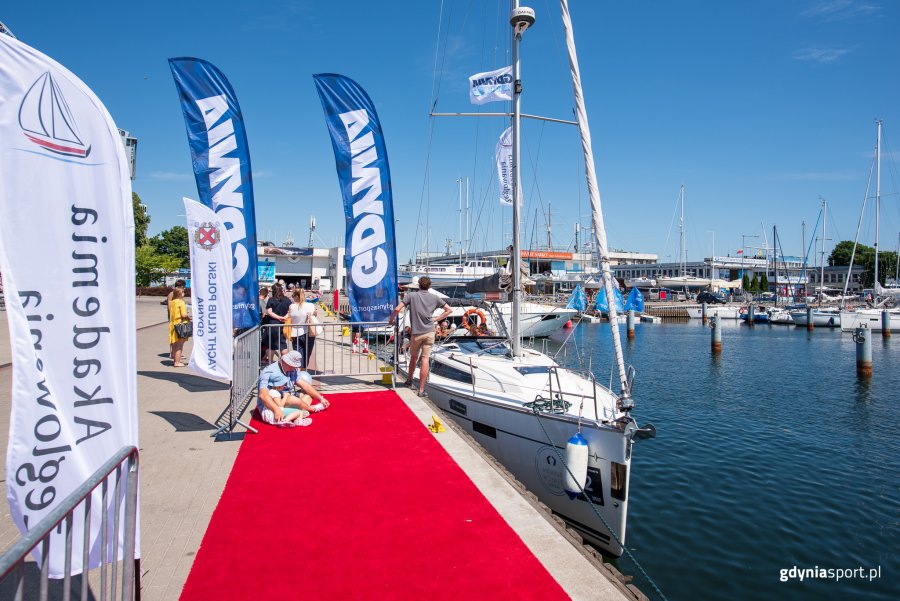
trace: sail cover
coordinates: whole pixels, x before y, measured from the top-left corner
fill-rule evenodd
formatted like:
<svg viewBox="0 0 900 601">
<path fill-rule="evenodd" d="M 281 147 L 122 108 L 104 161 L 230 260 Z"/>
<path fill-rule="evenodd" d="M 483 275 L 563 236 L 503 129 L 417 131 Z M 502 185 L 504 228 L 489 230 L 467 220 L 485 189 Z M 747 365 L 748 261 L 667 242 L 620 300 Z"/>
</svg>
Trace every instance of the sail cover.
<svg viewBox="0 0 900 601">
<path fill-rule="evenodd" d="M 338 74 L 319 74 L 313 76 L 330 133 L 345 210 L 347 286 L 352 322 L 387 321 L 398 301 L 397 268 L 391 181 L 384 137 L 374 105 L 365 91 L 353 80 Z"/>
<path fill-rule="evenodd" d="M 176 58 L 169 61 L 180 99 L 187 132 L 194 173 L 201 203 L 213 209 L 226 226 L 232 246 L 233 262 L 233 307 L 232 316 L 234 328 L 243 329 L 255 326 L 259 321 L 258 292 L 258 267 L 255 212 L 249 151 L 242 114 L 234 91 L 225 76 L 213 65 L 203 60 L 194 58 Z"/>
</svg>

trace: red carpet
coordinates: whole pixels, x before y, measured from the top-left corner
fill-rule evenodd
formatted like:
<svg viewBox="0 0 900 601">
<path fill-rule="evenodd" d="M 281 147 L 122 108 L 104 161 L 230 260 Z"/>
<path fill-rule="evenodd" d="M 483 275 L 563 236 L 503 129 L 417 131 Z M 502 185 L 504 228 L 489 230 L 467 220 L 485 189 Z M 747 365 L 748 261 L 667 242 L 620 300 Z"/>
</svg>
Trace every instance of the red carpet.
<svg viewBox="0 0 900 601">
<path fill-rule="evenodd" d="M 247 434 L 182 593 L 181 600 L 372 599 L 567 599 L 564 591 L 396 394 L 387 392 L 328 395 L 333 404 L 328 411 L 314 416 L 311 427 L 282 429 L 255 422 L 259 435 Z"/>
</svg>

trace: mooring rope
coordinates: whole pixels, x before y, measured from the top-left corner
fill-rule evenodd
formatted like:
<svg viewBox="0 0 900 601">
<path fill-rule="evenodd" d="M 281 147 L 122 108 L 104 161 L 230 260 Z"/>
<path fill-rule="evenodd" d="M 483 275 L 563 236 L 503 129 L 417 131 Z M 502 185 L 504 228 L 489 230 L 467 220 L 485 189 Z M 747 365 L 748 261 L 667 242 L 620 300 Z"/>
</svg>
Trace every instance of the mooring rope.
<svg viewBox="0 0 900 601">
<path fill-rule="evenodd" d="M 536 402 L 532 407 L 532 410 L 537 419 L 539 424 L 554 452 L 569 474 L 578 486 L 581 494 L 588 503 L 595 514 L 607 528 L 617 543 L 622 547 L 625 554 L 635 565 L 643 576 L 651 585 L 656 593 L 663 601 L 667 601 L 667 597 L 663 593 L 659 587 L 620 539 L 615 531 L 597 509 L 595 505 L 588 496 L 576 477 L 571 471 L 543 424 L 541 418 L 538 406 Z"/>
</svg>

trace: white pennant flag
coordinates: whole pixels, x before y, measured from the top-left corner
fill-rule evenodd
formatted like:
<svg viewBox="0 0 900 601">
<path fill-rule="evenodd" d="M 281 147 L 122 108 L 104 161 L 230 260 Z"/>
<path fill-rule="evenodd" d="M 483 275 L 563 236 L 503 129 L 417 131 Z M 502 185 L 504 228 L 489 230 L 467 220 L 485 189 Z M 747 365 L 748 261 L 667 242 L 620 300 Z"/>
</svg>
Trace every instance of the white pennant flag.
<svg viewBox="0 0 900 601">
<path fill-rule="evenodd" d="M 8 35 L 0 35 L 0 258 L 12 352 L 11 422 L 6 460 L 6 487 L 12 518 L 22 533 L 33 527 L 123 447 L 138 445 L 136 378 L 135 255 L 130 171 L 119 132 L 101 101 L 76 76 L 50 58 Z M 124 485 L 117 500 L 112 493 L 104 508 L 99 487 L 92 495 L 88 566 L 83 565 L 84 520 L 80 509 L 72 525 L 72 575 L 100 565 L 102 540 L 108 540 L 107 557 L 123 559 L 124 527 L 114 537 L 112 511 L 124 501 Z M 41 544 L 32 552 L 40 563 L 48 561 L 50 578 L 65 576 L 65 530 L 52 530 L 49 557 L 43 557 Z M 104 510 L 108 517 L 108 533 L 100 532 Z M 135 554 L 139 558 L 139 529 Z"/>
<path fill-rule="evenodd" d="M 191 293 L 193 328 L 193 348 L 188 366 L 200 375 L 227 380 L 232 380 L 233 337 L 232 320 L 232 293 L 233 287 L 232 248 L 226 227 L 216 212 L 199 202 L 184 197 L 190 252 L 191 274 Z"/>
<path fill-rule="evenodd" d="M 505 130 L 498 140 L 496 147 L 496 158 L 498 177 L 498 181 L 500 189 L 500 203 L 511 207 L 513 203 L 512 168 L 512 127 Z"/>
<path fill-rule="evenodd" d="M 497 70 L 476 74 L 469 77 L 470 99 L 471 104 L 481 105 L 493 101 L 513 100 L 513 82 L 511 65 Z"/>
</svg>

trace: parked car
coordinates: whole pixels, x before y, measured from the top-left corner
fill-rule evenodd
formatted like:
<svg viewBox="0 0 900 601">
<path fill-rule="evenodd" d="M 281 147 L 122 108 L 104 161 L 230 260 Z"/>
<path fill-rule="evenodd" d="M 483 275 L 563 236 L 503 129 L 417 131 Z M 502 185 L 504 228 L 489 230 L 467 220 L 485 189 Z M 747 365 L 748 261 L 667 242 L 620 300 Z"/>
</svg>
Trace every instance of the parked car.
<svg viewBox="0 0 900 601">
<path fill-rule="evenodd" d="M 697 303 L 718 304 L 724 304 L 728 302 L 726 297 L 720 293 L 704 291 L 697 295 Z"/>
</svg>

